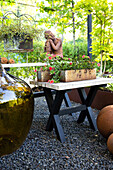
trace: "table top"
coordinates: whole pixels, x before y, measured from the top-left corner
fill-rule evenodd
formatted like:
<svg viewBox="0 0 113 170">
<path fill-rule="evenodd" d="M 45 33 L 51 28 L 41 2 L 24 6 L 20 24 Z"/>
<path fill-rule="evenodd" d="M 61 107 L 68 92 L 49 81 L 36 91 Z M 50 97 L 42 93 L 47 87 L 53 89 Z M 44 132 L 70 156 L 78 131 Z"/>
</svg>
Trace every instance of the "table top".
<svg viewBox="0 0 113 170">
<path fill-rule="evenodd" d="M 43 66 L 47 64 L 45 63 L 37 62 L 39 63 L 25 63 L 11 64 L 2 64 L 2 67 L 5 68 L 10 68 L 13 67 L 11 68 L 16 67 L 24 67 L 37 66 Z"/>
<path fill-rule="evenodd" d="M 109 83 L 113 83 L 113 79 L 111 78 L 95 78 L 97 79 L 87 80 L 77 81 L 71 82 L 67 82 L 53 83 L 51 84 L 47 82 L 40 82 L 36 83 L 38 84 L 38 86 L 50 88 L 56 90 L 67 90 L 77 88 L 87 87 L 99 85 L 105 85 Z"/>
</svg>

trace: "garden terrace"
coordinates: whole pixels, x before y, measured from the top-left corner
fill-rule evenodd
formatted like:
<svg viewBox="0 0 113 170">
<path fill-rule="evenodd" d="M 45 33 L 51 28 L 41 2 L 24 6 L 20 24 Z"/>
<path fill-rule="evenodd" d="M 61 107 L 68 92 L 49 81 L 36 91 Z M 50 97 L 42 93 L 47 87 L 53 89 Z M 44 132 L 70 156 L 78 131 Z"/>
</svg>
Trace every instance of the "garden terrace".
<svg viewBox="0 0 113 170">
<path fill-rule="evenodd" d="M 96 120 L 100 110 L 97 106 L 92 109 L 92 102 L 94 98 L 97 92 L 97 88 L 91 88 L 88 98 L 84 88 L 90 85 L 95 87 L 108 84 L 108 82 L 99 84 L 93 84 L 98 80 L 91 80 L 94 82 L 86 86 L 84 82 L 75 87 L 82 102 L 82 109 L 86 110 L 80 113 L 81 103 L 77 102 L 74 100 L 69 100 L 67 93 L 63 94 L 64 90 L 70 94 L 69 97 L 71 98 L 71 93 L 75 94 L 73 87 L 67 88 L 67 84 L 66 82 L 63 90 L 62 82 L 60 86 L 52 84 L 55 80 L 48 80 L 48 84 L 42 85 L 43 83 L 38 83 L 41 89 L 37 88 L 37 71 L 41 70 L 40 66 L 43 64 L 45 70 L 45 55 L 47 58 L 47 53 L 44 53 L 44 46 L 45 42 L 44 35 L 44 31 L 49 29 L 54 31 L 52 32 L 58 36 L 56 37 L 62 39 L 63 54 L 61 58 L 66 61 L 67 65 L 63 63 L 63 66 L 69 69 L 75 68 L 74 62 L 76 64 L 76 68 L 84 66 L 84 69 L 96 69 L 96 77 L 109 77 L 111 83 L 107 86 L 112 94 L 113 88 L 112 80 L 113 70 L 113 4 L 112 0 L 107 1 L 105 0 L 89 1 L 85 0 L 69 1 L 48 0 L 37 2 L 29 0 L 23 0 L 23 2 L 10 0 L 6 0 L 1 2 L 0 21 L 0 56 L 4 58 L 5 63 L 4 66 L 8 71 L 9 75 L 24 79 L 25 81 L 29 79 L 35 82 L 36 87 L 32 88 L 34 95 L 34 110 L 33 119 L 29 133 L 20 148 L 14 152 L 5 156 L 0 157 L 0 169 L 21 169 L 19 170 L 28 169 L 35 170 L 46 169 L 50 170 L 75 169 L 113 169 L 113 157 L 107 147 L 107 140 L 97 131 Z M 30 48 L 8 49 L 5 51 L 4 37 L 8 36 L 12 38 L 6 46 L 14 45 L 15 39 L 15 35 L 19 35 L 22 39 L 24 34 L 31 39 L 32 43 Z M 49 72 L 50 70 L 53 76 L 56 72 L 58 73 L 56 82 L 60 82 L 58 67 L 61 65 L 56 62 L 55 68 L 48 64 Z M 4 117 L 9 121 L 7 114 L 3 115 L 2 110 L 0 113 L 0 123 Z M 0 137 L 1 146 L 4 145 L 4 137 Z M 12 139 L 8 139 L 12 147 L 15 144 Z M 113 105 L 112 100 L 108 97 L 106 100 L 111 104 Z M 64 113 L 68 111 L 71 108 L 72 113 L 65 115 Z M 9 133 L 8 125 L 13 125 L 8 122 L 6 128 Z M 21 126 L 25 134 L 26 126 Z M 30 20 L 29 29 L 28 29 L 27 24 Z M 87 57 L 87 62 L 79 62 L 85 60 Z M 22 124 L 16 118 L 18 124 Z M 12 60 L 13 64 L 5 64 L 11 62 Z M 25 117 L 30 118 L 27 113 Z M 6 121 L 3 122 L 3 129 Z M 59 61 L 54 56 L 55 61 Z M 8 96 L 11 101 L 11 97 L 9 94 Z M 59 90 L 52 87 L 60 88 Z M 1 96 L 0 100 L 4 101 Z M 30 107 L 22 107 L 27 108 L 30 110 Z M 17 126 L 16 121 L 13 123 Z M 20 40 L 18 44 L 22 44 Z M 34 24 L 36 29 L 34 31 Z M 0 95 L 3 96 L 5 92 Z M 96 100 L 100 103 L 102 101 Z M 60 107 L 62 110 L 58 111 Z M 18 43 L 14 46 L 17 47 Z M 23 117 L 19 115 L 19 118 Z M 21 134 L 16 132 L 15 134 Z M 3 147 L 1 147 L 4 153 Z M 50 58 L 53 57 L 49 55 Z"/>
</svg>

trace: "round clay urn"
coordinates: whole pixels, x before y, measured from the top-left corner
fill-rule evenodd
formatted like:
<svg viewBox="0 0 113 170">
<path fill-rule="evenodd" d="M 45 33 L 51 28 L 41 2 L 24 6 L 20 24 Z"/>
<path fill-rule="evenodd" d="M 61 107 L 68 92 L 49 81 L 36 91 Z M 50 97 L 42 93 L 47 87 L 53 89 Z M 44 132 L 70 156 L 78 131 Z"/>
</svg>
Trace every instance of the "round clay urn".
<svg viewBox="0 0 113 170">
<path fill-rule="evenodd" d="M 113 133 L 113 105 L 109 105 L 109 106 L 104 107 L 99 113 L 97 117 L 97 127 L 100 133 L 103 137 L 108 138 L 111 133 Z"/>
<path fill-rule="evenodd" d="M 2 65 L 3 64 L 7 64 L 8 63 L 8 59 L 6 57 L 2 57 L 1 60 Z"/>
<path fill-rule="evenodd" d="M 1 156 L 12 153 L 13 152 L 17 150 L 23 143 L 26 138 L 32 123 L 34 107 L 34 99 L 32 91 L 28 84 L 22 80 L 11 75 L 6 72 L 0 67 L 0 156 Z"/>
<path fill-rule="evenodd" d="M 14 64 L 16 62 L 12 59 L 8 59 L 10 60 L 8 61 L 10 64 Z"/>
<path fill-rule="evenodd" d="M 108 149 L 112 155 L 113 153 L 113 133 L 108 137 L 107 144 Z"/>
</svg>

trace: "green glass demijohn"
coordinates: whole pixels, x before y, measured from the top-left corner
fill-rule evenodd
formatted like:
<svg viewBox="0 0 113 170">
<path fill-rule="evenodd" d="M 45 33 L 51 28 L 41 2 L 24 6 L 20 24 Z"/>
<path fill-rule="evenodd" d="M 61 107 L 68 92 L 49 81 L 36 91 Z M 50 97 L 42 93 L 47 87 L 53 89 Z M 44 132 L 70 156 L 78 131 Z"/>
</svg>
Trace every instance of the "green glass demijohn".
<svg viewBox="0 0 113 170">
<path fill-rule="evenodd" d="M 22 80 L 13 76 L 6 72 L 1 66 L 1 56 L 0 59 L 0 156 L 6 155 L 11 153 L 17 150 L 23 143 L 26 138 L 32 123 L 34 107 L 34 99 L 32 91 L 28 84 Z"/>
</svg>

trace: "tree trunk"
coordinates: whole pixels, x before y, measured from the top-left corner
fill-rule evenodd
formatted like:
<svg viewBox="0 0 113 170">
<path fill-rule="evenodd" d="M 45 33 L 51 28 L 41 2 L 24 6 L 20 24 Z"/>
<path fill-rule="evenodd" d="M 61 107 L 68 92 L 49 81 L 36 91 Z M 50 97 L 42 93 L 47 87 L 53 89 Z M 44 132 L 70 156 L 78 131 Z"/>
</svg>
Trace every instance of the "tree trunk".
<svg viewBox="0 0 113 170">
<path fill-rule="evenodd" d="M 74 51 L 74 57 L 75 55 L 75 23 L 74 12 L 72 11 L 72 16 L 73 28 L 73 39 Z M 72 10 L 74 8 L 74 0 L 72 0 Z"/>
<path fill-rule="evenodd" d="M 100 71 L 100 75 L 102 75 L 102 70 L 103 64 L 102 66 L 103 53 L 101 49 L 101 64 Z M 102 40 L 102 20 L 101 23 L 101 29 L 100 42 L 100 46 L 101 48 Z"/>
</svg>

